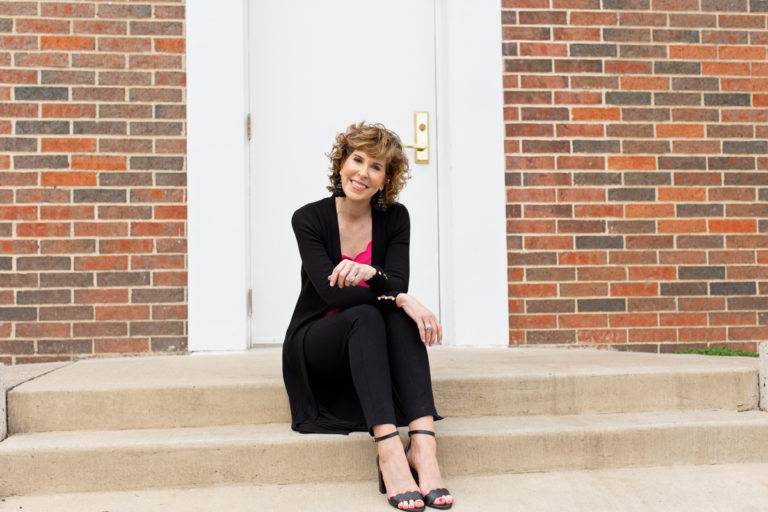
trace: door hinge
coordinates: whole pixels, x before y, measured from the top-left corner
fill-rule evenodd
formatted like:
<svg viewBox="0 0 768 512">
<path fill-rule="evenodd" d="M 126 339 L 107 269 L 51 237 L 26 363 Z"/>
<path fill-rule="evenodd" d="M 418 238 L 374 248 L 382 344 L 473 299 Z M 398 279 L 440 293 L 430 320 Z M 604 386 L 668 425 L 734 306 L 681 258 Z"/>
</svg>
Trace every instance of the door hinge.
<svg viewBox="0 0 768 512">
<path fill-rule="evenodd" d="M 252 288 L 249 288 L 247 294 L 247 314 L 250 319 L 252 316 L 253 301 L 252 296 L 253 298 L 253 292 Z"/>
<path fill-rule="evenodd" d="M 252 139 L 252 116 L 249 112 L 247 115 L 246 122 L 246 128 L 247 140 L 250 142 Z"/>
</svg>

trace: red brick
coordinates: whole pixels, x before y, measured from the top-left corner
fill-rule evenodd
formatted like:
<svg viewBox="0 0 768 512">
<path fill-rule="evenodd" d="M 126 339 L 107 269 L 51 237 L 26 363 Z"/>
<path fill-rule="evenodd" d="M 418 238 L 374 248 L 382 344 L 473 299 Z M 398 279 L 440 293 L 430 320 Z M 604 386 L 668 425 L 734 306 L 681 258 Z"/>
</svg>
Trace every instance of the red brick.
<svg viewBox="0 0 768 512">
<path fill-rule="evenodd" d="M 127 168 L 126 156 L 80 155 L 73 156 L 71 165 L 73 169 L 82 170 L 113 170 L 120 171 L 128 169 Z"/>
<path fill-rule="evenodd" d="M 33 220 L 37 219 L 37 207 L 33 206 L 0 206 L 0 220 Z"/>
<path fill-rule="evenodd" d="M 34 50 L 38 49 L 38 38 L 35 36 L 0 35 L 0 50 Z"/>
<path fill-rule="evenodd" d="M 84 20 L 76 20 L 73 24 L 73 33 L 98 34 L 123 35 L 127 33 L 127 22 L 123 21 Z"/>
<path fill-rule="evenodd" d="M 756 60 L 761 61 L 766 59 L 766 50 L 764 47 L 743 45 L 737 46 L 732 46 L 724 45 L 718 47 L 718 58 L 722 59 L 749 60 Z"/>
<path fill-rule="evenodd" d="M 151 253 L 153 250 L 153 241 L 149 239 L 112 239 L 110 240 L 100 240 L 99 245 L 99 252 L 103 254 L 115 254 L 138 253 Z M 131 268 L 135 268 L 133 264 Z"/>
<path fill-rule="evenodd" d="M 74 226 L 74 235 L 78 237 L 86 236 L 103 237 L 119 237 L 128 235 L 128 222 L 96 222 L 88 223 L 76 222 Z"/>
<path fill-rule="evenodd" d="M 100 37 L 98 41 L 98 51 L 105 52 L 145 53 L 151 51 L 151 39 L 147 38 L 125 37 L 126 38 L 110 37 Z"/>
<path fill-rule="evenodd" d="M 62 19 L 15 19 L 15 32 L 20 33 L 29 33 L 38 34 L 49 33 L 68 34 L 70 31 L 70 21 Z"/>
<path fill-rule="evenodd" d="M 126 289 L 74 289 L 75 303 L 84 304 L 124 303 L 124 304 L 129 302 L 129 291 Z"/>
<path fill-rule="evenodd" d="M 150 308 L 146 305 L 126 305 L 124 306 L 96 306 L 95 310 L 96 314 L 96 320 L 142 320 L 150 318 Z"/>
<path fill-rule="evenodd" d="M 561 314 L 558 316 L 559 328 L 577 328 L 600 327 L 607 327 L 608 325 L 607 315 L 603 314 L 580 314 Z"/>
<path fill-rule="evenodd" d="M 20 223 L 22 222 L 16 224 L 16 236 L 21 237 L 67 237 L 71 235 L 71 223 L 42 223 Z"/>
<path fill-rule="evenodd" d="M 43 240 L 41 243 L 41 254 L 74 254 L 95 253 L 95 240 L 79 239 L 66 239 L 64 240 Z M 78 237 L 77 233 L 74 234 Z"/>
<path fill-rule="evenodd" d="M 48 186 L 54 186 L 58 185 L 65 186 L 94 186 L 97 184 L 96 173 L 84 172 L 43 172 L 41 184 Z"/>
<path fill-rule="evenodd" d="M 0 82 L 10 84 L 36 84 L 38 80 L 37 71 L 21 70 L 4 70 L 0 69 Z"/>
<path fill-rule="evenodd" d="M 657 296 L 659 292 L 657 283 L 611 283 L 610 290 L 610 295 L 614 297 L 646 296 Z"/>
<path fill-rule="evenodd" d="M 46 220 L 50 219 L 55 220 L 94 219 L 94 212 L 95 208 L 92 206 L 40 206 L 40 216 L 42 220 Z"/>
<path fill-rule="evenodd" d="M 92 104 L 42 104 L 42 117 L 49 118 L 96 118 L 96 106 Z"/>
<path fill-rule="evenodd" d="M 713 233 L 757 233 L 757 219 L 707 219 L 709 231 Z"/>
<path fill-rule="evenodd" d="M 41 337 L 64 338 L 71 336 L 70 323 L 44 322 L 18 322 L 15 327 L 15 331 L 16 337 L 23 338 L 36 338 Z"/>
<path fill-rule="evenodd" d="M 41 149 L 44 152 L 92 152 L 96 151 L 96 139 L 90 138 L 44 138 L 40 140 L 42 144 Z M 72 169 L 81 169 L 84 167 L 75 167 L 75 160 L 84 157 L 73 157 Z"/>
<path fill-rule="evenodd" d="M 156 306 L 152 306 L 152 319 L 158 320 L 165 319 L 187 319 L 188 316 L 187 307 L 183 305 L 158 305 Z"/>
<path fill-rule="evenodd" d="M 609 322 L 611 327 L 654 327 L 658 325 L 657 314 L 656 312 L 644 313 L 635 312 L 631 313 L 611 313 L 608 317 Z"/>
<path fill-rule="evenodd" d="M 724 340 L 726 331 L 724 328 L 718 327 L 705 327 L 685 326 L 679 330 L 678 340 L 683 341 L 715 341 Z"/>
<path fill-rule="evenodd" d="M 74 270 L 124 270 L 128 269 L 128 256 L 76 256 L 74 259 Z"/>
<path fill-rule="evenodd" d="M 153 277 L 153 285 L 158 286 L 187 286 L 188 282 L 188 277 L 187 272 L 154 272 Z"/>
<path fill-rule="evenodd" d="M 131 222 L 131 236 L 184 236 L 184 223 L 164 222 Z"/>
<path fill-rule="evenodd" d="M 686 312 L 682 313 L 671 313 L 661 312 L 659 315 L 659 321 L 661 326 L 694 326 L 707 325 L 707 313 L 701 313 Z"/>
<path fill-rule="evenodd" d="M 510 296 L 523 297 L 549 297 L 557 295 L 557 287 L 553 284 L 508 284 L 508 292 Z"/>
<path fill-rule="evenodd" d="M 163 39 L 154 39 L 154 48 L 155 52 L 164 53 L 176 53 L 183 54 L 185 51 L 185 40 L 181 38 Z"/>
<path fill-rule="evenodd" d="M 703 219 L 664 219 L 657 222 L 659 233 L 699 233 L 707 231 L 707 222 Z"/>
<path fill-rule="evenodd" d="M 72 3 L 62 3 L 58 2 L 54 3 L 43 2 L 41 5 L 41 15 L 48 17 L 71 18 L 93 17 L 95 14 L 95 8 L 93 4 L 89 3 L 80 3 L 76 2 Z"/>
<path fill-rule="evenodd" d="M 64 68 L 69 67 L 69 55 L 64 52 L 59 52 L 45 51 L 47 52 L 33 53 L 17 52 L 14 56 L 14 63 L 16 67 L 31 67 L 54 68 Z"/>
<path fill-rule="evenodd" d="M 105 322 L 77 322 L 72 325 L 73 336 L 77 337 L 116 336 L 122 336 L 127 334 L 127 324 L 124 322 Z"/>
<path fill-rule="evenodd" d="M 131 269 L 183 269 L 185 266 L 185 259 L 184 255 L 135 255 L 131 257 Z"/>
<path fill-rule="evenodd" d="M 627 332 L 623 329 L 616 330 L 606 329 L 584 329 L 577 332 L 577 340 L 579 343 L 602 344 L 621 344 L 627 342 Z"/>
<path fill-rule="evenodd" d="M 0 239 L 0 253 L 11 254 L 33 254 L 37 252 L 39 243 L 37 241 L 27 240 L 4 240 Z"/>
<path fill-rule="evenodd" d="M 179 206 L 173 205 L 174 206 L 166 205 L 158 205 L 154 207 L 155 214 L 154 217 L 156 219 L 187 219 L 187 210 L 186 206 L 180 205 Z"/>
<path fill-rule="evenodd" d="M 75 36 L 40 36 L 40 47 L 44 50 L 95 50 L 95 39 L 91 37 Z"/>
<path fill-rule="evenodd" d="M 149 338 L 134 338 L 106 338 L 94 340 L 94 352 L 99 353 L 140 353 L 149 351 Z"/>
</svg>

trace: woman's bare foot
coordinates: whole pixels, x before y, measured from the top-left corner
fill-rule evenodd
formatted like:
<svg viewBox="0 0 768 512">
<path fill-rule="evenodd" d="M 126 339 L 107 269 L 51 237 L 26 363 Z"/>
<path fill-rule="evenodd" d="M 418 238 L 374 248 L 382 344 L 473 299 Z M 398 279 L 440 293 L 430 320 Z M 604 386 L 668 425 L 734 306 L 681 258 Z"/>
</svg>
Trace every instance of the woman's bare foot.
<svg viewBox="0 0 768 512">
<path fill-rule="evenodd" d="M 412 435 L 410 447 L 406 456 L 409 463 L 418 471 L 420 492 L 424 495 L 428 494 L 432 490 L 438 488 L 445 488 L 440 472 L 436 456 L 436 440 L 432 435 Z M 435 500 L 435 504 L 441 505 L 453 503 L 453 497 L 450 495 L 446 495 Z"/>
<path fill-rule="evenodd" d="M 380 460 L 380 467 L 387 491 L 387 499 L 401 493 L 411 491 L 418 491 L 418 487 L 408 467 L 408 463 L 404 453 L 403 446 L 398 435 L 392 438 L 381 441 L 377 443 L 377 447 Z M 411 510 L 415 508 L 420 508 L 424 506 L 423 500 L 420 499 L 416 500 L 409 500 L 398 503 L 398 508 L 405 510 Z"/>
</svg>

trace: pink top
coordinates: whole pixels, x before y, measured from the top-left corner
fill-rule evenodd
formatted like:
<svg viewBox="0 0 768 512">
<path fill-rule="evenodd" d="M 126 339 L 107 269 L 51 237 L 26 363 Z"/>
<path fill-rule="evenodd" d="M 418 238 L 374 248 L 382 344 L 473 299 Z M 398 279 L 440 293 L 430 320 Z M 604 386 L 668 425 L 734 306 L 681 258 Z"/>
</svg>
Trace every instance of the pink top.
<svg viewBox="0 0 768 512">
<path fill-rule="evenodd" d="M 371 264 L 372 252 L 372 239 L 366 247 L 366 249 L 357 255 L 353 258 L 351 258 L 342 254 L 342 259 L 347 259 L 361 263 L 369 265 Z M 325 315 L 326 317 L 336 313 L 341 310 L 338 308 L 332 308 L 327 311 Z M 358 286 L 369 287 L 365 282 L 361 280 L 358 284 Z"/>
</svg>

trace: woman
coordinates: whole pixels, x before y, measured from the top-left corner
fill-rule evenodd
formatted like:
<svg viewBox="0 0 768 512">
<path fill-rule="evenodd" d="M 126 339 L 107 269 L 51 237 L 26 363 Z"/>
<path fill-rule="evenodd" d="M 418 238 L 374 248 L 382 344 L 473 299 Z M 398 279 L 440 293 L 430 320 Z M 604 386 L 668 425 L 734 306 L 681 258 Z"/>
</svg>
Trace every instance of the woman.
<svg viewBox="0 0 768 512">
<path fill-rule="evenodd" d="M 301 291 L 287 330 L 283 350 L 283 374 L 291 409 L 293 430 L 304 433 L 341 433 L 366 430 L 376 442 L 380 493 L 386 493 L 390 505 L 403 510 L 423 510 L 425 505 L 443 509 L 452 507 L 453 498 L 443 486 L 436 457 L 435 420 L 443 419 L 435 409 L 426 347 L 442 341 L 442 329 L 437 317 L 408 293 L 410 225 L 408 209 L 395 199 L 408 178 L 408 161 L 398 136 L 381 125 L 361 122 L 349 126 L 345 133 L 338 134 L 331 153 L 330 190 L 333 195 L 299 207 L 291 218 L 302 262 Z M 409 425 L 412 438 L 404 451 L 396 427 Z"/>
</svg>

